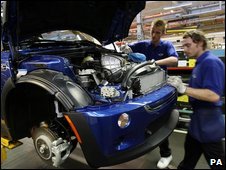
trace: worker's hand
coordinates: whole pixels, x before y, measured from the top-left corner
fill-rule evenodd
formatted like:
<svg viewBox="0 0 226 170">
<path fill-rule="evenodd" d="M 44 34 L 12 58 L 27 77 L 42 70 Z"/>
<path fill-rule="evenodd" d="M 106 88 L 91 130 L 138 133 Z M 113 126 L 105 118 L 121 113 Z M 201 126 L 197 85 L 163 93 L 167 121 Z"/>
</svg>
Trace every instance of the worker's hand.
<svg viewBox="0 0 226 170">
<path fill-rule="evenodd" d="M 159 65 L 155 62 L 157 61 L 153 59 L 151 61 L 153 67 L 157 67 Z"/>
<path fill-rule="evenodd" d="M 169 76 L 167 82 L 171 85 L 175 87 L 179 93 L 184 94 L 186 90 L 186 86 L 185 85 L 182 81 L 180 77 L 176 76 Z"/>
<path fill-rule="evenodd" d="M 150 63 L 149 67 L 150 66 L 152 68 L 157 68 L 159 66 L 155 63 L 157 62 L 153 59 L 152 60 L 148 60 Z"/>
<path fill-rule="evenodd" d="M 131 48 L 127 45 L 122 45 L 120 48 L 121 51 L 128 54 L 128 53 L 132 53 L 133 52 Z"/>
</svg>

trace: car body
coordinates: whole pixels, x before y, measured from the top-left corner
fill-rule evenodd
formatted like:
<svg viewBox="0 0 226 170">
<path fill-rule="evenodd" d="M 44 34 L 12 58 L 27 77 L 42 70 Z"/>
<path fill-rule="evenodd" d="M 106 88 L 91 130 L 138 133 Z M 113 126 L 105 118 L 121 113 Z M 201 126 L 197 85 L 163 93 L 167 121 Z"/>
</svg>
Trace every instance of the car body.
<svg viewBox="0 0 226 170">
<path fill-rule="evenodd" d="M 152 61 L 138 63 L 128 59 L 128 54 L 107 49 L 102 46 L 124 38 L 128 35 L 129 28 L 134 18 L 145 6 L 145 1 L 127 1 L 123 2 L 117 1 L 59 1 L 55 2 L 35 1 L 6 1 L 4 5 L 4 10 L 2 30 L 3 51 L 1 53 L 1 111 L 2 129 L 2 136 L 11 140 L 19 140 L 25 137 L 32 137 L 36 151 L 43 160 L 57 166 L 62 164 L 79 143 L 81 147 L 87 162 L 92 167 L 97 167 L 113 165 L 134 159 L 154 149 L 171 134 L 177 123 L 179 115 L 174 108 L 177 100 L 177 93 L 174 87 L 167 84 L 165 71 L 158 66 Z M 102 45 L 96 43 L 98 40 Z"/>
</svg>

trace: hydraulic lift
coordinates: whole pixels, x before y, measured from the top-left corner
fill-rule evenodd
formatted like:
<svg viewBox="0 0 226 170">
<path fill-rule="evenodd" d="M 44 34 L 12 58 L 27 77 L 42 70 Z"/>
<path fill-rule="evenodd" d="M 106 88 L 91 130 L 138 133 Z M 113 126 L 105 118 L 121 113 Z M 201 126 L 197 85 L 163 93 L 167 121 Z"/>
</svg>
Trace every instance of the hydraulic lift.
<svg viewBox="0 0 226 170">
<path fill-rule="evenodd" d="M 5 160 L 7 159 L 7 149 L 9 150 L 13 149 L 22 144 L 22 142 L 18 141 L 12 141 L 3 136 L 1 136 L 1 163 Z M 3 127 L 7 127 L 3 125 L 5 125 L 5 123 L 1 118 L 1 134 L 5 134 L 7 133 L 7 129 Z"/>
</svg>

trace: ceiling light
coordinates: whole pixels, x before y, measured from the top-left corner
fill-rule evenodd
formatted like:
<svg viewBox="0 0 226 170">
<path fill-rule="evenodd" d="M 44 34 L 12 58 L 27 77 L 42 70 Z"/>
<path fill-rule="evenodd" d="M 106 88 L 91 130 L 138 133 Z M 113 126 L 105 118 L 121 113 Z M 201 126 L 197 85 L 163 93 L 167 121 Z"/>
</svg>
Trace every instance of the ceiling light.
<svg viewBox="0 0 226 170">
<path fill-rule="evenodd" d="M 162 9 L 167 10 L 174 9 L 186 6 L 190 6 L 193 4 L 190 2 L 188 3 L 184 3 L 174 6 L 165 7 Z"/>
</svg>

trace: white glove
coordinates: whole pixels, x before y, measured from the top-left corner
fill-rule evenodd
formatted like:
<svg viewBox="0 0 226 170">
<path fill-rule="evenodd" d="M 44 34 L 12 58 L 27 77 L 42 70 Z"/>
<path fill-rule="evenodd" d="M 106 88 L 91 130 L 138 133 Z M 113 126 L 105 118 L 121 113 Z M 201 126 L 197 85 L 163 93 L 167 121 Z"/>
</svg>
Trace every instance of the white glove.
<svg viewBox="0 0 226 170">
<path fill-rule="evenodd" d="M 132 53 L 133 52 L 131 48 L 127 45 L 122 45 L 120 48 L 121 51 L 128 54 L 128 53 Z"/>
<path fill-rule="evenodd" d="M 184 94 L 186 90 L 186 86 L 185 85 L 182 81 L 180 77 L 176 76 L 169 76 L 168 80 L 167 81 L 168 83 L 176 88 L 179 93 Z"/>
<path fill-rule="evenodd" d="M 158 66 L 156 63 L 157 62 L 153 59 L 151 60 L 152 64 L 151 67 L 154 68 Z"/>
</svg>

